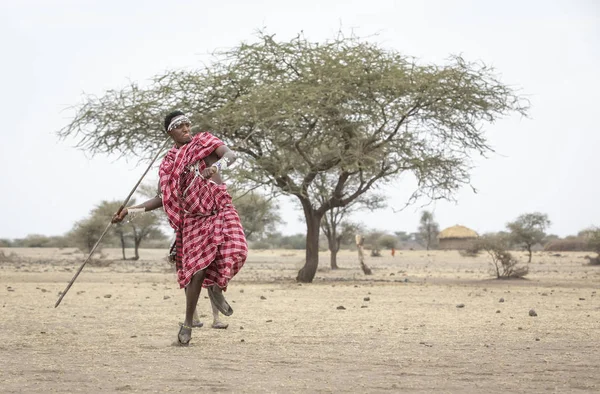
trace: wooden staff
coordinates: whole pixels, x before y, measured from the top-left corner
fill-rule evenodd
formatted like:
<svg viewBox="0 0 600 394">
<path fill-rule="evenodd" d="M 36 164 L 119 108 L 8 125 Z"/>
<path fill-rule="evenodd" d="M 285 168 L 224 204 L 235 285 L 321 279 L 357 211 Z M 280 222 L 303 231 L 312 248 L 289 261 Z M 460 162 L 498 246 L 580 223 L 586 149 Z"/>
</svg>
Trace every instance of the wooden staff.
<svg viewBox="0 0 600 394">
<path fill-rule="evenodd" d="M 77 278 L 93 254 L 103 238 L 108 231 L 112 225 L 112 218 L 87 257 L 73 277 L 65 289 L 60 295 L 55 305 L 55 308 L 59 306 L 62 300 Z M 171 139 L 170 136 L 163 144 L 145 171 L 140 178 L 121 205 L 118 210 L 116 214 L 119 215 L 129 201 L 131 197 L 146 175 L 149 171 L 152 166 L 159 156 L 162 151 L 167 145 Z"/>
</svg>

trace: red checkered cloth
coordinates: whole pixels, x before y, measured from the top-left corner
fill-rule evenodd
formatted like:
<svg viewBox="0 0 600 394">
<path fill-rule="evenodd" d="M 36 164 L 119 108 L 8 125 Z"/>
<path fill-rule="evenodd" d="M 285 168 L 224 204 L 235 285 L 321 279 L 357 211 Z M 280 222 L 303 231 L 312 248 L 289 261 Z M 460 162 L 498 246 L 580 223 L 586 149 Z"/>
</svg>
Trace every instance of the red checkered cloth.
<svg viewBox="0 0 600 394">
<path fill-rule="evenodd" d="M 194 136 L 191 141 L 179 148 L 173 147 L 168 151 L 159 168 L 160 183 L 163 205 L 170 224 L 176 230 L 176 254 L 175 259 L 180 288 L 186 287 L 196 272 L 206 269 L 206 276 L 202 286 L 207 287 L 216 284 L 225 290 L 230 279 L 237 274 L 245 262 L 248 251 L 247 244 L 240 219 L 224 184 L 219 185 L 199 175 L 206 166 L 203 159 L 224 143 L 207 131 Z"/>
</svg>

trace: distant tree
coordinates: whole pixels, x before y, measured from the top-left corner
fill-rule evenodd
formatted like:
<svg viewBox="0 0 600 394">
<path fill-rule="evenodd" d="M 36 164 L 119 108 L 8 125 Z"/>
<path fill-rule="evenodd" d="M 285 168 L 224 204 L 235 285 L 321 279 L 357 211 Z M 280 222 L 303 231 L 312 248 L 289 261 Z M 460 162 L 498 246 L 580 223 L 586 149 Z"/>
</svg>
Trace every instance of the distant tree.
<svg viewBox="0 0 600 394">
<path fill-rule="evenodd" d="M 47 247 L 50 240 L 47 236 L 39 234 L 29 234 L 23 239 L 19 240 L 20 247 L 34 248 L 38 248 Z"/>
<path fill-rule="evenodd" d="M 546 214 L 536 212 L 521 215 L 513 222 L 509 222 L 506 227 L 507 227 L 511 234 L 511 238 L 515 245 L 519 245 L 527 251 L 529 256 L 528 261 L 530 263 L 532 259 L 532 248 L 534 245 L 542 243 L 546 235 L 545 232 L 551 223 Z"/>
<path fill-rule="evenodd" d="M 559 239 L 553 240 L 545 244 L 543 250 L 546 251 L 558 252 L 563 251 L 589 251 L 590 247 L 587 239 L 583 237 L 575 236 L 568 236 L 563 239 Z"/>
<path fill-rule="evenodd" d="M 405 231 L 395 231 L 394 233 L 397 238 L 402 242 L 406 242 L 411 240 L 410 237 L 409 233 Z"/>
<path fill-rule="evenodd" d="M 92 214 L 97 216 L 107 224 L 114 213 L 119 209 L 121 202 L 117 201 L 101 201 L 92 212 Z M 122 250 L 122 256 L 123 260 L 126 260 L 126 238 L 130 236 L 127 221 L 118 223 L 111 225 L 111 233 L 118 240 Z M 135 205 L 135 198 L 129 201 L 131 205 Z"/>
<path fill-rule="evenodd" d="M 387 234 L 382 234 L 384 235 L 380 236 L 377 242 L 380 248 L 385 249 L 392 249 L 396 247 L 398 239 L 394 236 Z"/>
<path fill-rule="evenodd" d="M 256 192 L 244 192 L 241 190 L 234 190 L 231 194 L 235 206 L 241 221 L 245 235 L 248 240 L 255 240 L 259 239 L 266 234 L 274 232 L 277 225 L 283 222 L 278 212 L 279 207 L 275 202 L 273 198 L 268 197 Z"/>
<path fill-rule="evenodd" d="M 12 240 L 8 239 L 0 239 L 0 247 L 12 247 L 13 243 Z"/>
<path fill-rule="evenodd" d="M 557 240 L 560 240 L 560 238 L 558 235 L 552 234 L 547 234 L 543 239 L 541 243 L 542 243 L 543 246 L 545 246 Z"/>
<path fill-rule="evenodd" d="M 142 241 L 150 239 L 165 239 L 166 237 L 158 227 L 159 219 L 153 212 L 147 212 L 142 214 L 137 214 L 135 218 L 130 219 L 129 224 L 131 229 L 134 247 L 134 255 L 133 260 L 139 260 L 139 251 Z"/>
<path fill-rule="evenodd" d="M 352 223 L 348 219 L 352 214 L 358 211 L 365 210 L 374 211 L 385 207 L 385 197 L 381 194 L 373 192 L 363 194 L 354 200 L 343 206 L 338 206 L 331 209 L 324 214 L 321 220 L 321 229 L 327 240 L 328 248 L 330 252 L 330 265 L 331 269 L 337 269 L 337 253 L 340 249 L 341 243 L 354 240 L 356 234 L 362 226 Z M 318 204 L 322 206 L 327 204 L 331 196 L 331 183 L 337 181 L 337 177 L 326 173 L 320 173 L 315 178 L 313 182 L 314 186 L 314 197 Z M 355 189 L 359 187 L 357 178 L 350 177 L 346 182 L 346 187 L 350 189 Z"/>
<path fill-rule="evenodd" d="M 589 234 L 588 243 L 591 249 L 595 252 L 599 254 L 600 254 L 600 228 L 596 228 L 592 230 L 591 230 Z"/>
<path fill-rule="evenodd" d="M 97 216 L 90 216 L 75 223 L 71 231 L 69 232 L 68 237 L 72 243 L 83 253 L 90 253 L 102 234 L 108 224 L 105 218 Z M 99 253 L 103 246 L 100 244 L 94 253 Z M 104 238 L 110 238 L 111 234 L 107 234 Z"/>
<path fill-rule="evenodd" d="M 577 237 L 582 239 L 589 240 L 594 237 L 600 228 L 600 227 L 591 226 L 591 227 L 585 229 L 578 232 Z"/>
<path fill-rule="evenodd" d="M 372 257 L 381 257 L 381 249 L 388 249 L 395 248 L 398 242 L 398 238 L 394 235 L 392 235 L 384 231 L 376 229 L 371 230 L 367 231 L 364 237 L 364 242 L 365 248 L 370 249 Z"/>
<path fill-rule="evenodd" d="M 291 249 L 304 250 L 306 243 L 306 235 L 299 233 L 293 235 L 283 236 L 281 239 L 281 247 L 287 249 Z"/>
<path fill-rule="evenodd" d="M 483 252 L 487 253 L 491 260 L 491 272 L 497 279 L 520 278 L 528 274 L 528 267 L 519 267 L 518 262 L 514 257 L 507 249 L 510 244 L 510 240 L 506 237 L 499 234 L 487 234 L 478 238 L 471 247 L 461 253 L 466 256 L 474 257 Z"/>
<path fill-rule="evenodd" d="M 344 214 L 340 214 L 345 208 L 331 209 L 323 218 L 321 224 L 321 228 L 327 239 L 328 244 L 328 248 L 330 252 L 330 269 L 338 269 L 337 260 L 337 256 L 342 244 L 350 242 L 354 239 L 356 234 L 360 231 L 361 227 L 359 224 L 348 221 L 343 221 Z"/>
<path fill-rule="evenodd" d="M 49 236 L 45 247 L 64 248 L 69 247 L 71 246 L 66 236 L 62 235 L 57 235 L 59 236 Z"/>
<path fill-rule="evenodd" d="M 582 235 L 586 238 L 588 243 L 588 247 L 598 255 L 595 257 L 586 256 L 590 261 L 590 265 L 600 265 L 600 227 L 593 227 L 586 230 Z"/>
<path fill-rule="evenodd" d="M 381 245 L 379 241 L 382 236 L 386 235 L 386 232 L 376 229 L 372 229 L 367 231 L 366 231 L 363 237 L 364 238 L 363 243 L 365 249 L 370 249 L 371 251 L 370 255 L 373 257 L 381 257 Z"/>
<path fill-rule="evenodd" d="M 419 239 L 422 245 L 426 247 L 427 250 L 429 250 L 437 245 L 438 240 L 437 239 L 439 232 L 439 226 L 437 222 L 435 222 L 433 213 L 427 211 L 423 211 L 421 215 L 420 221 L 420 225 L 418 229 L 419 235 Z"/>
<path fill-rule="evenodd" d="M 279 232 L 275 232 L 267 235 L 262 241 L 266 242 L 276 249 L 304 249 L 305 235 L 300 233 L 292 235 L 284 235 Z M 263 243 L 259 243 L 260 246 Z"/>
<path fill-rule="evenodd" d="M 139 249 L 143 241 L 147 239 L 157 239 L 162 240 L 166 238 L 160 229 L 160 221 L 159 217 L 155 211 L 129 215 L 125 221 L 111 225 L 111 234 L 118 239 L 122 249 L 123 259 L 126 259 L 125 250 L 128 241 L 130 241 L 134 249 L 134 255 L 133 260 L 139 260 Z M 101 201 L 92 211 L 90 215 L 97 220 L 105 223 L 105 227 L 109 223 L 112 216 L 118 209 L 121 205 L 121 201 Z M 129 201 L 129 205 L 135 205 L 137 199 L 133 198 Z"/>
<path fill-rule="evenodd" d="M 321 222 L 321 229 L 327 240 L 328 248 L 330 252 L 330 265 L 331 269 L 337 269 L 337 254 L 343 243 L 355 243 L 355 236 L 363 231 L 363 226 L 348 219 L 353 213 L 362 210 L 366 210 L 373 211 L 385 207 L 385 200 L 383 196 L 375 193 L 371 193 L 362 196 L 353 202 L 343 207 L 336 207 L 325 213 Z M 327 190 L 325 177 L 319 177 L 318 185 L 322 183 L 320 190 Z M 322 203 L 326 203 L 323 199 Z"/>
</svg>

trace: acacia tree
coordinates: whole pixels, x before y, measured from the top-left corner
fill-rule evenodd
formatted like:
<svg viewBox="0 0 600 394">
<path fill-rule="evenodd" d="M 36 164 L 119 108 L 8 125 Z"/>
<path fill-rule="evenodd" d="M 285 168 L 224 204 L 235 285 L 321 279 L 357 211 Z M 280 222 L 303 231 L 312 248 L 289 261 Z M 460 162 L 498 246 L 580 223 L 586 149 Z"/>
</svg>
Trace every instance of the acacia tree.
<svg viewBox="0 0 600 394">
<path fill-rule="evenodd" d="M 302 207 L 306 223 L 306 262 L 296 278 L 301 282 L 312 282 L 318 266 L 318 247 L 321 219 L 331 209 L 347 206 L 377 185 L 392 180 L 405 173 L 412 173 L 419 183 L 412 198 L 423 196 L 432 199 L 450 198 L 459 187 L 469 183 L 470 157 L 491 152 L 481 126 L 515 111 L 525 115 L 527 104 L 512 89 L 498 80 L 493 70 L 481 63 L 470 63 L 455 55 L 444 65 L 425 64 L 374 43 L 340 34 L 327 42 L 312 42 L 300 35 L 290 40 L 276 40 L 274 36 L 260 33 L 257 40 L 215 54 L 214 62 L 195 70 L 166 71 L 143 87 L 134 82 L 122 89 L 108 91 L 102 96 L 87 96 L 77 108 L 74 118 L 61 132 L 62 136 L 76 136 L 81 147 L 93 153 L 101 152 L 127 154 L 133 152 L 144 158 L 151 157 L 162 143 L 161 122 L 168 109 L 179 108 L 189 113 L 195 123 L 212 129 L 233 148 L 245 156 L 244 166 L 238 168 L 239 182 L 267 185 L 284 194 L 295 196 Z M 326 196 L 317 201 L 314 181 L 319 174 L 328 174 L 333 180 Z"/>
<path fill-rule="evenodd" d="M 126 244 L 129 239 L 133 242 L 134 250 L 134 255 L 133 260 L 139 260 L 139 247 L 144 239 L 164 239 L 165 235 L 159 229 L 160 222 L 159 218 L 155 212 L 145 212 L 147 213 L 131 215 L 126 221 L 111 226 L 111 231 L 114 236 L 119 239 L 122 250 L 123 259 L 126 259 L 125 250 Z M 113 214 L 117 211 L 121 204 L 119 201 L 102 201 L 91 211 L 91 217 L 100 222 L 108 223 Z M 131 199 L 129 204 L 135 205 L 137 200 Z"/>
<path fill-rule="evenodd" d="M 337 260 L 337 255 L 343 243 L 351 241 L 359 231 L 360 226 L 358 224 L 347 221 L 343 218 L 347 215 L 344 211 L 344 207 L 336 207 L 327 212 L 323 217 L 321 224 L 321 228 L 328 241 L 328 248 L 330 252 L 330 269 L 338 269 Z"/>
<path fill-rule="evenodd" d="M 590 265 L 600 265 L 600 227 L 594 226 L 585 229 L 578 232 L 577 237 L 566 237 L 574 239 L 572 240 L 578 243 L 583 243 L 585 246 L 585 250 L 591 251 L 597 254 L 595 257 L 589 256 L 584 256 L 584 258 L 588 259 Z"/>
<path fill-rule="evenodd" d="M 487 234 L 477 239 L 473 245 L 461 254 L 470 257 L 475 257 L 482 252 L 486 252 L 491 259 L 491 273 L 499 279 L 521 278 L 528 274 L 528 266 L 522 267 L 518 265 L 519 263 L 508 250 L 510 243 L 510 239 L 505 235 L 501 233 L 495 234 Z"/>
<path fill-rule="evenodd" d="M 109 218 L 117 211 L 121 204 L 119 201 L 103 201 L 98 204 L 92 212 L 91 216 L 97 216 L 96 220 L 108 223 Z M 112 224 L 110 231 L 114 237 L 118 239 L 122 250 L 122 256 L 123 260 L 126 260 L 126 238 L 128 237 L 126 225 L 126 222 Z M 133 200 L 131 205 L 135 204 L 135 200 Z"/>
<path fill-rule="evenodd" d="M 435 221 L 433 213 L 426 210 L 422 212 L 420 220 L 420 225 L 418 229 L 419 234 L 419 238 L 426 248 L 426 250 L 430 250 L 431 247 L 435 246 L 439 232 L 439 225 Z"/>
<path fill-rule="evenodd" d="M 530 263 L 532 259 L 532 247 L 537 244 L 543 242 L 546 235 L 545 232 L 551 223 L 546 214 L 537 212 L 520 215 L 514 222 L 509 222 L 506 226 L 510 232 L 513 243 L 520 245 L 528 252 L 528 262 Z"/>
<path fill-rule="evenodd" d="M 76 222 L 73 227 L 67 235 L 67 237 L 82 253 L 90 253 L 103 232 L 107 224 L 108 223 L 97 216 L 90 216 L 82 220 Z M 100 253 L 101 249 L 101 245 L 96 249 L 95 253 Z M 110 241 L 107 238 L 106 241 Z"/>
<path fill-rule="evenodd" d="M 278 207 L 273 198 L 266 197 L 259 193 L 255 192 L 244 193 L 234 189 L 232 192 L 232 198 L 239 216 L 242 223 L 245 235 L 249 240 L 256 239 L 267 233 L 275 231 L 277 224 L 281 223 L 281 218 L 278 212 Z"/>
<path fill-rule="evenodd" d="M 349 222 L 348 218 L 352 213 L 362 209 L 367 209 L 371 211 L 385 207 L 385 199 L 382 195 L 374 193 L 364 194 L 352 202 L 344 206 L 333 208 L 324 214 L 321 223 L 321 229 L 326 237 L 328 242 L 328 248 L 330 252 L 330 265 L 331 269 L 338 269 L 337 262 L 337 254 L 343 242 L 347 242 L 352 241 L 361 227 L 357 224 Z M 335 182 L 336 178 L 332 178 L 326 173 L 321 173 L 314 180 L 315 198 L 321 206 L 325 204 L 330 197 L 330 192 L 331 184 Z"/>
</svg>

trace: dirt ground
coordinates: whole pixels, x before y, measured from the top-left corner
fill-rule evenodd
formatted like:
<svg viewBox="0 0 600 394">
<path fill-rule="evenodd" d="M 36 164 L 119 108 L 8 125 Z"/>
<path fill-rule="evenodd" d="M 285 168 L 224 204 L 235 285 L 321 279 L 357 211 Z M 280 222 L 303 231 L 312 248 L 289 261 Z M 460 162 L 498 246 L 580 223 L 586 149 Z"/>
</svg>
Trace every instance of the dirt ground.
<svg viewBox="0 0 600 394">
<path fill-rule="evenodd" d="M 299 392 L 471 392 L 475 393 L 538 392 L 600 392 L 600 267 L 585 266 L 582 253 L 536 253 L 527 280 L 491 280 L 486 258 L 463 258 L 456 252 L 398 251 L 394 257 L 367 258 L 374 274 L 366 278 L 359 269 L 355 252 L 341 252 L 338 271 L 329 270 L 328 252 L 321 255 L 321 267 L 313 284 L 297 284 L 294 279 L 303 262 L 303 251 L 251 251 L 248 262 L 230 286 L 226 296 L 236 312 L 225 319 L 230 325 L 227 330 L 210 329 L 210 304 L 203 291 L 198 307 L 206 326 L 195 330 L 189 348 L 172 346 L 184 311 L 184 297 L 162 250 L 141 250 L 141 262 L 113 260 L 109 265 L 89 264 L 57 308 L 53 306 L 81 263 L 81 255 L 67 249 L 1 249 L 7 257 L 0 264 L 0 391 L 5 393 L 28 392 L 227 392 L 276 393 Z M 105 250 L 108 259 L 119 259 L 120 250 Z M 537 311 L 537 318 L 529 315 L 530 309 Z"/>
</svg>

